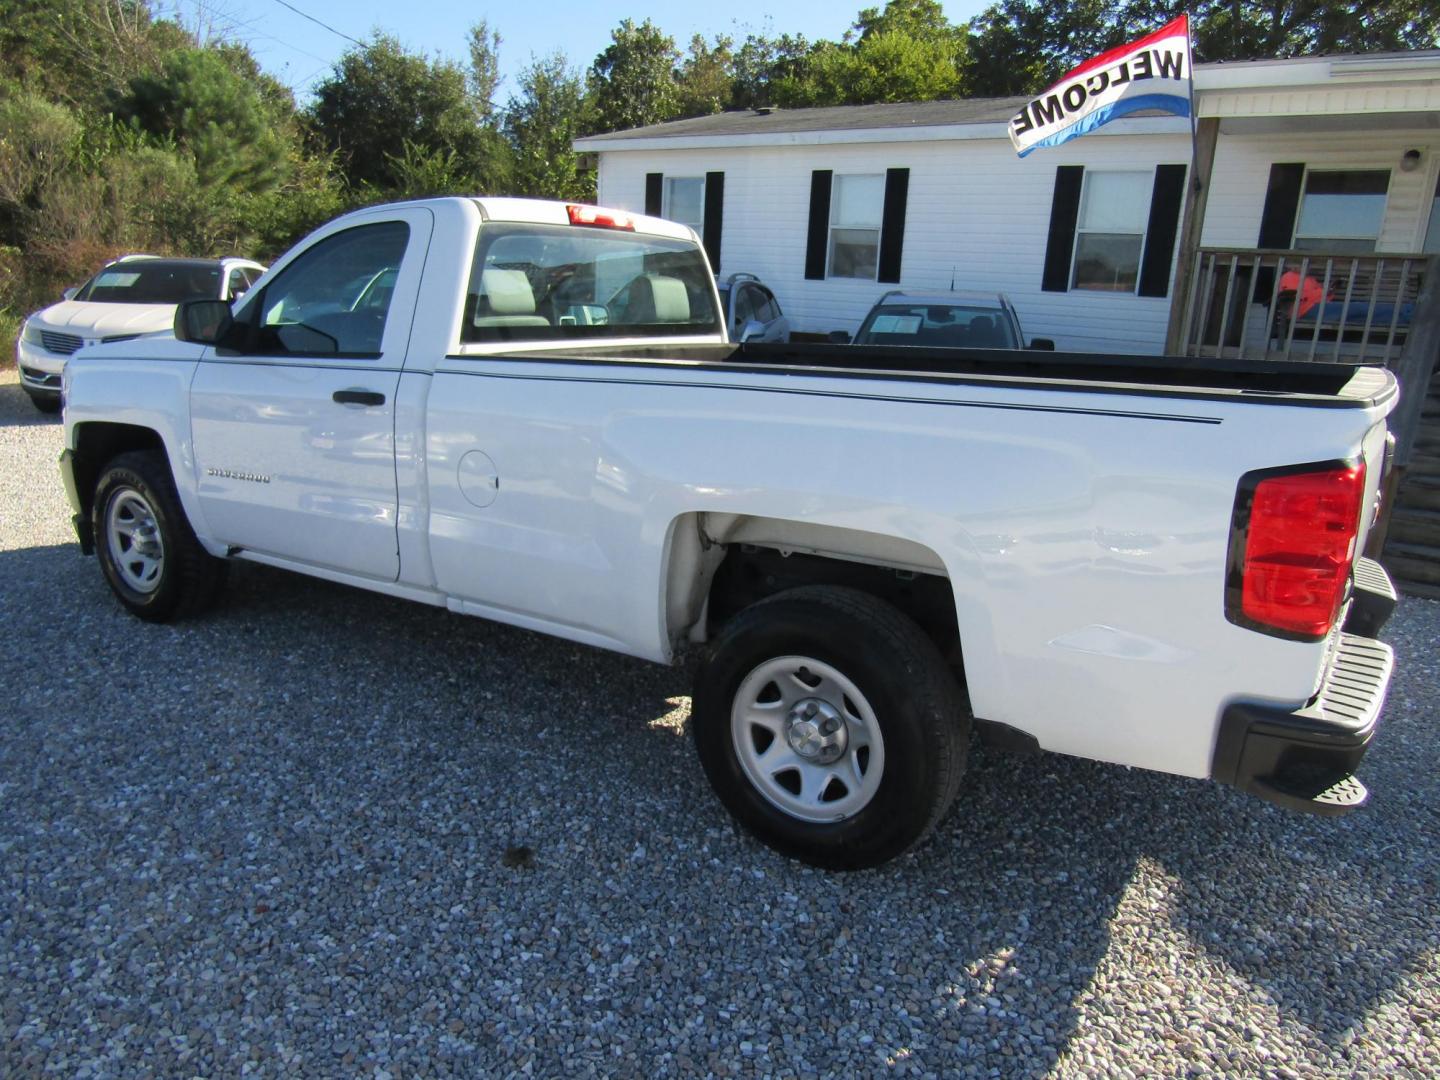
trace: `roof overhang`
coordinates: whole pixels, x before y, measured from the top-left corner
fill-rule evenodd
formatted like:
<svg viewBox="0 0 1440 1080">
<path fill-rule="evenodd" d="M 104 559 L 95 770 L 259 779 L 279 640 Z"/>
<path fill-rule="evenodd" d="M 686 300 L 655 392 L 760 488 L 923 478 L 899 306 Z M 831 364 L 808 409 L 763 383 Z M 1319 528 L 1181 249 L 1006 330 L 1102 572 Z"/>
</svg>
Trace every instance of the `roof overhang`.
<svg viewBox="0 0 1440 1080">
<path fill-rule="evenodd" d="M 578 152 L 657 151 L 745 147 L 776 147 L 999 139 L 1008 141 L 1008 123 L 973 123 L 922 127 L 883 127 L 840 130 L 824 130 L 660 137 L 577 139 L 572 146 Z M 1189 121 L 1181 117 L 1155 116 L 1120 119 L 1090 134 L 1098 136 L 1125 136 L 1170 134 L 1189 135 Z"/>
</svg>

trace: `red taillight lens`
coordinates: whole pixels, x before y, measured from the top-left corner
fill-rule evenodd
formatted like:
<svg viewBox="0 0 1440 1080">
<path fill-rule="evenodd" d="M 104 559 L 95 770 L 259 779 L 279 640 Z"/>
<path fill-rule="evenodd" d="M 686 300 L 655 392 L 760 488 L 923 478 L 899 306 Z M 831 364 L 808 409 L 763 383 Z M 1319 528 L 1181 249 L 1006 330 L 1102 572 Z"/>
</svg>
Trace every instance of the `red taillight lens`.
<svg viewBox="0 0 1440 1080">
<path fill-rule="evenodd" d="M 567 204 L 567 210 L 571 224 L 628 230 L 634 231 L 635 225 L 633 217 L 625 212 L 609 210 L 589 205 L 577 204 Z"/>
<path fill-rule="evenodd" d="M 1355 555 L 1365 484 L 1365 467 L 1362 463 L 1266 476 L 1242 487 L 1236 523 L 1243 531 L 1243 554 L 1238 568 L 1233 561 L 1231 587 L 1226 609 L 1234 621 L 1285 636 L 1318 640 L 1330 631 L 1338 614 Z M 1248 515 L 1244 512 L 1248 488 Z"/>
</svg>

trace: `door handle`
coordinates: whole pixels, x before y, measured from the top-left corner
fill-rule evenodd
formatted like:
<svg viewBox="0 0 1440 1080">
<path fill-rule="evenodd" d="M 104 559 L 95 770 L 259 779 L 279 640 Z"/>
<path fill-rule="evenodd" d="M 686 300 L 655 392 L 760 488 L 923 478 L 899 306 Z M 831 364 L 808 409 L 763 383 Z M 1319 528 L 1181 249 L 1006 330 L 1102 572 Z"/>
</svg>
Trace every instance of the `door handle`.
<svg viewBox="0 0 1440 1080">
<path fill-rule="evenodd" d="M 332 396 L 333 400 L 338 403 L 366 406 L 382 406 L 387 399 L 383 393 L 367 390 L 353 388 L 335 391 Z"/>
</svg>

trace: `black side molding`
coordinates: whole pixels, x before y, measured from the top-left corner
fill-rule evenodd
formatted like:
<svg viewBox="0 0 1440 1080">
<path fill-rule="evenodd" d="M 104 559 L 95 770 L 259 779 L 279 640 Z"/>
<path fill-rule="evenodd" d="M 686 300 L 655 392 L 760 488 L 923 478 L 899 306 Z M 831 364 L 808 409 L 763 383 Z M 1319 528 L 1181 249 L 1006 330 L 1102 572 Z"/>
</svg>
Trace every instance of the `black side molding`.
<svg viewBox="0 0 1440 1080">
<path fill-rule="evenodd" d="M 1041 751 L 1038 741 L 1034 735 L 1004 723 L 986 720 L 976 717 L 972 721 L 978 737 L 984 745 L 1003 751 L 1024 754 L 1037 754 Z"/>
</svg>

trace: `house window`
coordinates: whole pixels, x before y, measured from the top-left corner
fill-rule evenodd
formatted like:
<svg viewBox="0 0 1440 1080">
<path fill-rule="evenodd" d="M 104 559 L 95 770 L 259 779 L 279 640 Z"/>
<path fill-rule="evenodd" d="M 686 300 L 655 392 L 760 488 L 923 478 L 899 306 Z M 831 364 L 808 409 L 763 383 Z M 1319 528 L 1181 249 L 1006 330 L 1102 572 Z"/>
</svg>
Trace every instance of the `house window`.
<svg viewBox="0 0 1440 1080">
<path fill-rule="evenodd" d="M 691 227 L 704 240 L 705 177 L 672 177 L 666 176 L 664 182 L 662 217 Z"/>
<path fill-rule="evenodd" d="M 1139 276 L 1154 177 L 1150 172 L 1103 172 L 1086 169 L 1076 229 L 1071 288 L 1115 292 L 1135 292 Z"/>
<path fill-rule="evenodd" d="M 837 277 L 876 280 L 877 276 L 881 231 L 884 213 L 885 177 L 881 175 L 834 176 L 831 209 L 828 267 L 830 277 Z"/>
<path fill-rule="evenodd" d="M 1293 249 L 1333 252 L 1372 252 L 1376 250 L 1383 222 L 1390 175 L 1388 170 L 1312 171 L 1307 170 L 1293 242 Z"/>
</svg>

